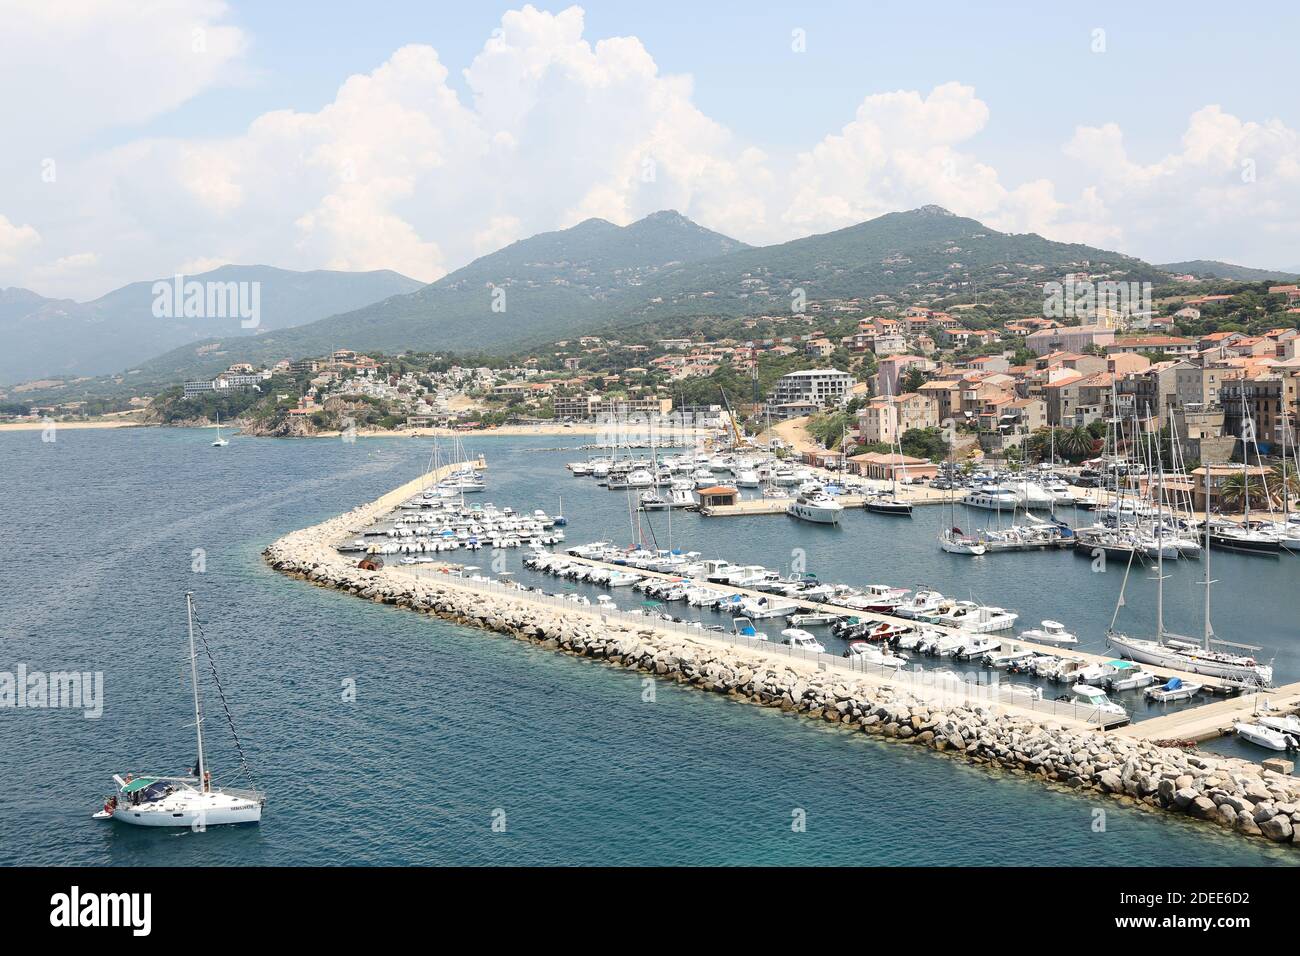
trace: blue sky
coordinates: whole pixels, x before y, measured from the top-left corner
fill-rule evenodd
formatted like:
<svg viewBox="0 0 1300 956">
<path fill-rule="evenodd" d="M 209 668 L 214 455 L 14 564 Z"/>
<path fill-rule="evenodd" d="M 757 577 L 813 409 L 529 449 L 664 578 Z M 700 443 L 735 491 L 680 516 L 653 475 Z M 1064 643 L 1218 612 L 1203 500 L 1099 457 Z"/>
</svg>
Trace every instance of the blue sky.
<svg viewBox="0 0 1300 956">
<path fill-rule="evenodd" d="M 377 0 L 367 3 L 180 0 L 143 18 L 116 0 L 101 0 L 84 23 L 42 21 L 39 11 L 10 32 L 11 83 L 52 91 L 5 106 L 23 135 L 10 188 L 0 184 L 0 281 L 81 295 L 116 282 L 220 260 L 256 258 L 291 267 L 398 268 L 430 279 L 505 241 L 594 214 L 624 222 L 664 203 L 749 242 L 772 242 L 933 200 L 1001 228 L 1105 245 L 1158 261 L 1210 256 L 1277 268 L 1300 266 L 1300 154 L 1294 56 L 1300 5 L 1256 2 L 1233 14 L 1210 3 L 917 3 L 590 2 L 576 19 L 560 5 L 507 5 Z M 404 115 L 395 128 L 337 116 L 340 86 L 350 77 L 373 75 L 353 106 L 357 116 Z M 57 153 L 64 171 L 58 192 L 20 174 Z M 183 45 L 194 22 L 210 32 L 200 68 Z M 382 67 L 410 44 L 422 52 L 390 78 Z M 454 96 L 456 109 L 411 103 L 433 89 Z M 81 77 L 39 76 L 73 60 L 87 64 Z M 499 27 L 507 50 L 488 63 L 484 48 Z M 96 16 L 118 25 L 118 37 L 97 39 Z M 651 158 L 658 175 L 650 186 L 634 174 Z M 111 228 L 95 229 L 83 215 L 89 203 Z M 609 38 L 632 38 L 633 46 L 599 50 Z M 795 29 L 805 31 L 806 52 L 791 50 Z M 192 220 L 176 229 L 177 208 Z M 14 0 L 36 12 L 39 0 Z M 333 163 L 333 178 L 313 175 Z"/>
<path fill-rule="evenodd" d="M 848 120 L 864 94 L 900 89 L 925 89 L 950 79 L 970 84 L 995 108 L 995 120 L 979 139 L 999 165 L 1029 178 L 1042 172 L 1041 150 L 1056 152 L 1078 123 L 1119 122 L 1137 159 L 1155 161 L 1197 108 L 1216 102 L 1235 115 L 1280 118 L 1292 127 L 1300 126 L 1295 54 L 1300 28 L 1300 3 L 1252 3 L 1231 17 L 1222 3 L 881 2 L 793 3 L 733 2 L 601 2 L 584 2 L 588 38 L 634 35 L 642 40 L 664 72 L 693 76 L 697 105 L 747 139 L 770 149 L 802 149 Z M 205 134 L 215 128 L 234 133 L 253 115 L 272 108 L 318 109 L 331 99 L 344 76 L 370 70 L 405 43 L 430 43 L 453 69 L 466 66 L 512 4 L 374 0 L 359 17 L 355 1 L 249 3 L 236 0 L 234 19 L 253 35 L 250 64 L 260 75 L 248 87 L 215 91 L 156 124 L 159 131 Z M 806 30 L 807 52 L 799 57 L 790 50 L 792 29 Z M 1106 52 L 1092 53 L 1093 29 L 1105 29 Z M 555 12 L 569 4 L 537 4 Z"/>
</svg>

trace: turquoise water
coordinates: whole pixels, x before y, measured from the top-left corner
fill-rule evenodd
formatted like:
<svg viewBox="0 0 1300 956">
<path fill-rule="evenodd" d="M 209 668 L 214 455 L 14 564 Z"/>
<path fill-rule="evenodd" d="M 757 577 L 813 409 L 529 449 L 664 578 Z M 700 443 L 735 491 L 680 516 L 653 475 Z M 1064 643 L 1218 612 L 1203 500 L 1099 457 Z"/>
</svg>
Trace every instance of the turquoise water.
<svg viewBox="0 0 1300 956">
<path fill-rule="evenodd" d="M 1049 790 L 1029 780 L 986 773 L 945 758 L 664 683 L 645 702 L 642 676 L 288 580 L 264 568 L 258 551 L 277 536 L 376 497 L 417 473 L 428 458 L 428 443 L 405 439 L 287 441 L 240 439 L 221 451 L 200 431 L 142 429 L 111 432 L 65 430 L 49 445 L 36 432 L 0 434 L 0 516 L 12 547 L 0 571 L 0 669 L 103 671 L 106 697 L 102 719 L 66 710 L 0 710 L 0 862 L 36 864 L 674 863 L 761 864 L 1254 864 L 1295 861 L 1300 854 L 1241 841 L 1175 819 Z M 855 513 L 839 531 L 795 525 L 783 517 L 726 520 L 674 517 L 674 543 L 757 563 L 784 564 L 796 546 L 827 579 L 932 586 L 1016 607 L 1030 623 L 1051 615 L 1082 631 L 1106 624 L 1117 584 L 1071 556 L 1004 556 L 997 562 L 946 561 L 920 515 L 911 526 Z M 182 771 L 195 754 L 186 673 L 183 591 L 193 589 L 259 783 L 271 796 L 262 826 L 197 833 L 153 833 L 88 819 L 118 771 Z M 625 497 L 570 478 L 562 465 L 580 453 L 542 450 L 559 439 L 474 439 L 489 458 L 487 502 L 552 510 L 563 493 L 570 541 L 630 536 Z M 1224 582 L 1223 621 L 1274 641 L 1284 679 L 1299 677 L 1284 612 L 1270 595 L 1293 592 L 1298 567 L 1226 558 L 1215 564 Z M 226 779 L 237 763 L 218 711 L 208 708 L 209 763 Z M 1232 577 L 1259 582 L 1234 605 Z M 355 681 L 356 700 L 342 700 L 345 681 Z M 1097 808 L 1105 809 L 1105 832 L 1094 831 Z M 195 549 L 202 549 L 206 570 L 194 573 Z M 807 828 L 791 829 L 799 810 Z"/>
</svg>

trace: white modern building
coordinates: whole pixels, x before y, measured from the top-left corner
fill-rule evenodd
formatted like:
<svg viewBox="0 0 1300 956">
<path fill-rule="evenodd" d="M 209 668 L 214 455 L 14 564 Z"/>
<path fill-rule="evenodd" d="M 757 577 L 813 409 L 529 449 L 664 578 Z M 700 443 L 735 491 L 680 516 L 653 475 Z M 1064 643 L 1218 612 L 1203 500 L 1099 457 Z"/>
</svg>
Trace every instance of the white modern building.
<svg viewBox="0 0 1300 956">
<path fill-rule="evenodd" d="M 795 403 L 810 403 L 819 406 L 843 403 L 854 383 L 854 377 L 849 373 L 833 369 L 811 369 L 788 373 L 779 379 L 771 397 L 770 404 L 774 406 Z"/>
</svg>

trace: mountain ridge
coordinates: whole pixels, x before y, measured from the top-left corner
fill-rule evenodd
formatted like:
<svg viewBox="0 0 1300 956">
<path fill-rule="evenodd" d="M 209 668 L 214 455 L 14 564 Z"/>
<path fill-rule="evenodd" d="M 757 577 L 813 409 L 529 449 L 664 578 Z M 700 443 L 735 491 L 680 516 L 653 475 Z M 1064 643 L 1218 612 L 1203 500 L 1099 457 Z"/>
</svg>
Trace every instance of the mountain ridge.
<svg viewBox="0 0 1300 956">
<path fill-rule="evenodd" d="M 249 338 L 230 337 L 186 344 L 136 366 L 136 383 L 164 383 L 212 374 L 237 361 L 271 364 L 279 359 L 319 355 L 340 347 L 393 353 L 404 350 L 503 353 L 577 335 L 655 320 L 790 313 L 792 298 L 800 289 L 807 299 L 857 299 L 865 312 L 874 305 L 926 296 L 932 299 L 987 289 L 1016 291 L 1030 297 L 1041 282 L 1073 272 L 1103 273 L 1132 280 L 1166 281 L 1170 276 L 1140 259 L 1080 244 L 1059 243 L 1034 234 L 1002 233 L 936 205 L 890 213 L 839 229 L 768 246 L 751 246 L 702 227 L 675 211 L 663 210 L 623 227 L 597 218 L 514 242 L 416 290 L 310 323 Z"/>
<path fill-rule="evenodd" d="M 1243 266 L 1218 260 L 1206 260 L 1202 259 L 1163 264 L 1158 267 L 1173 274 L 1189 274 L 1201 278 L 1210 278 L 1249 281 L 1296 281 L 1300 274 L 1283 270 L 1272 270 Z"/>
<path fill-rule="evenodd" d="M 183 278 L 203 283 L 258 282 L 259 327 L 242 329 L 237 315 L 224 318 L 187 318 L 181 313 L 165 319 L 154 315 L 155 284 L 174 282 L 175 276 L 132 282 L 87 301 L 48 298 L 28 289 L 13 288 L 0 291 L 0 339 L 9 344 L 0 358 L 0 383 L 26 380 L 37 377 L 74 377 L 113 373 L 191 341 L 207 341 L 217 323 L 229 326 L 229 334 L 250 336 L 315 321 L 346 308 L 355 308 L 419 289 L 423 283 L 387 269 L 353 273 L 334 270 L 294 271 L 271 266 L 229 264 Z"/>
</svg>

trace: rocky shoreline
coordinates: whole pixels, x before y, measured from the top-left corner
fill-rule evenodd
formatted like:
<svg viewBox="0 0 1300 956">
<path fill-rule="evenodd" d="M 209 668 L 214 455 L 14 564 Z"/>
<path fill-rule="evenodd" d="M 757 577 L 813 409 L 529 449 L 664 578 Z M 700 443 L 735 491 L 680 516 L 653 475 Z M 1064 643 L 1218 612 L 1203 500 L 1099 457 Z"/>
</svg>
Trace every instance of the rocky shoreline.
<svg viewBox="0 0 1300 956">
<path fill-rule="evenodd" d="M 369 524 L 415 493 L 424 479 L 417 479 L 372 503 L 325 522 L 284 536 L 265 549 L 264 558 L 276 571 L 364 598 L 435 615 L 448 621 L 505 634 L 544 646 L 818 720 L 958 757 L 970 763 L 1036 776 L 1047 782 L 1152 808 L 1184 814 L 1242 835 L 1300 848 L 1300 780 L 1240 759 L 1212 757 L 1062 724 L 1011 708 L 981 703 L 925 700 L 912 688 L 890 684 L 887 679 L 859 678 L 818 670 L 814 664 L 668 631 L 653 626 L 604 620 L 591 609 L 548 606 L 521 592 L 486 591 L 450 577 L 430 580 L 396 569 L 361 571 L 332 547 L 347 534 Z"/>
</svg>

